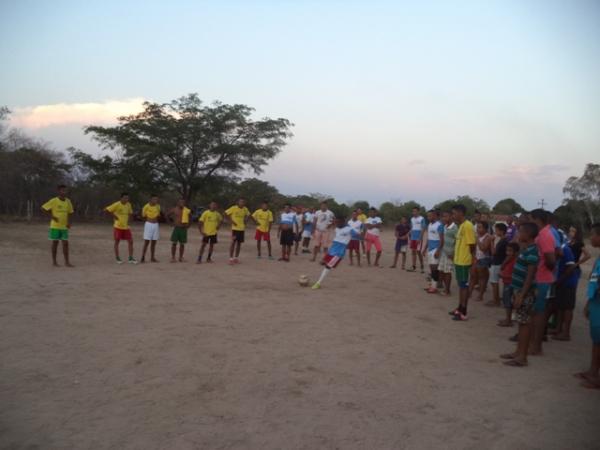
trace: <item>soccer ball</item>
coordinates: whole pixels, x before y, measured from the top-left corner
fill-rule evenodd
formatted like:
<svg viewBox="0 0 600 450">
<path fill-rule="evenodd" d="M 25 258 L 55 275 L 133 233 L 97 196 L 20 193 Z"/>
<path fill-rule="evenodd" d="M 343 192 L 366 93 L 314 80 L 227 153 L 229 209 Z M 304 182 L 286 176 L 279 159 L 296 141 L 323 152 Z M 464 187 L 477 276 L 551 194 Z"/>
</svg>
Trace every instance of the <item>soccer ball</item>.
<svg viewBox="0 0 600 450">
<path fill-rule="evenodd" d="M 308 275 L 300 275 L 298 281 L 299 285 L 303 287 L 305 287 L 309 285 L 309 280 L 307 276 Z"/>
</svg>

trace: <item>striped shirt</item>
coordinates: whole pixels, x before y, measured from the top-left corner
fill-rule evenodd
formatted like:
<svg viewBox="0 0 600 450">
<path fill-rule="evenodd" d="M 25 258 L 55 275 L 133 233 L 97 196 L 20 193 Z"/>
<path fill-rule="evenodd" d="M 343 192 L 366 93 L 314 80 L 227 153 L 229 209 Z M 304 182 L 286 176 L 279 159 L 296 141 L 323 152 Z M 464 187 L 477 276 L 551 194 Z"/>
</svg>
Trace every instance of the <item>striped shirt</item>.
<svg viewBox="0 0 600 450">
<path fill-rule="evenodd" d="M 539 256 L 536 244 L 531 244 L 526 249 L 522 250 L 518 256 L 513 270 L 511 286 L 515 292 L 519 292 L 524 286 L 528 271 L 529 266 L 533 265 L 535 268 L 539 261 Z M 531 290 L 535 288 L 535 278 L 531 286 Z"/>
</svg>

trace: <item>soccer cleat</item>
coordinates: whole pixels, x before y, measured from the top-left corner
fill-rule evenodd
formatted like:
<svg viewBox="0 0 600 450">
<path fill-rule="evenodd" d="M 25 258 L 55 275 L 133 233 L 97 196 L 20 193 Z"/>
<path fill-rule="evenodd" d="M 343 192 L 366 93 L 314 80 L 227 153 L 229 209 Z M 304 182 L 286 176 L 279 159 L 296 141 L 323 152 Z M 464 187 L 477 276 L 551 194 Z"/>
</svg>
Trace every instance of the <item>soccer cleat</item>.
<svg viewBox="0 0 600 450">
<path fill-rule="evenodd" d="M 123 262 L 120 257 L 116 257 L 116 263 L 120 265 L 121 264 L 123 264 Z"/>
<path fill-rule="evenodd" d="M 138 263 L 136 259 L 133 257 L 129 257 L 128 262 L 130 264 L 134 264 L 134 265 Z"/>
<path fill-rule="evenodd" d="M 457 321 L 466 321 L 468 320 L 468 316 L 459 312 L 458 312 L 453 316 L 452 320 Z"/>
<path fill-rule="evenodd" d="M 320 289 L 321 287 L 320 283 L 318 282 L 316 282 L 312 287 L 313 290 Z"/>
</svg>

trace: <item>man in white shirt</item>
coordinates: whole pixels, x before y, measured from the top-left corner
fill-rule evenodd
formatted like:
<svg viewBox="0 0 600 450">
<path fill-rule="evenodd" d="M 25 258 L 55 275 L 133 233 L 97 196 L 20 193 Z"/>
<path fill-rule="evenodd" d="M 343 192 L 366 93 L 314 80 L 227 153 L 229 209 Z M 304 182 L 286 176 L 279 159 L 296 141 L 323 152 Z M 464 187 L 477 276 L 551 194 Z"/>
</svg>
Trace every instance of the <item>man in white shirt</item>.
<svg viewBox="0 0 600 450">
<path fill-rule="evenodd" d="M 375 245 L 376 252 L 376 256 L 374 264 L 375 267 L 379 267 L 379 262 L 382 252 L 382 247 L 380 239 L 380 236 L 382 224 L 382 219 L 378 216 L 375 208 L 371 207 L 368 214 L 369 216 L 366 221 L 365 226 L 366 230 L 365 239 L 367 263 L 369 267 L 371 264 L 371 247 Z"/>
<path fill-rule="evenodd" d="M 423 234 L 425 227 L 425 219 L 420 213 L 419 208 L 415 207 L 412 211 L 410 238 L 410 243 L 409 243 L 412 254 L 412 268 L 407 270 L 408 272 L 412 272 L 416 271 L 416 263 L 417 255 L 420 263 L 421 273 L 424 273 L 423 256 L 421 252 L 422 248 Z"/>
<path fill-rule="evenodd" d="M 331 231 L 334 226 L 334 222 L 335 216 L 333 212 L 328 209 L 327 202 L 322 202 L 320 206 L 320 210 L 314 214 L 313 225 L 314 232 L 313 233 L 314 246 L 313 257 L 310 261 L 315 261 L 318 253 L 319 253 L 322 246 L 325 255 L 331 243 L 332 236 L 331 235 Z"/>
<path fill-rule="evenodd" d="M 348 222 L 348 225 L 354 230 L 355 234 L 353 238 L 350 241 L 347 248 L 349 252 L 350 261 L 350 265 L 354 265 L 353 260 L 353 254 L 356 254 L 358 267 L 359 266 L 360 268 L 361 264 L 360 243 L 362 242 L 360 239 L 363 234 L 364 229 L 364 225 L 362 221 L 358 218 L 358 211 L 356 210 L 352 212 L 352 216 Z"/>
<path fill-rule="evenodd" d="M 303 214 L 302 249 L 302 253 L 311 253 L 309 246 L 313 231 L 314 212 L 315 214 L 314 208 L 307 208 Z"/>
</svg>

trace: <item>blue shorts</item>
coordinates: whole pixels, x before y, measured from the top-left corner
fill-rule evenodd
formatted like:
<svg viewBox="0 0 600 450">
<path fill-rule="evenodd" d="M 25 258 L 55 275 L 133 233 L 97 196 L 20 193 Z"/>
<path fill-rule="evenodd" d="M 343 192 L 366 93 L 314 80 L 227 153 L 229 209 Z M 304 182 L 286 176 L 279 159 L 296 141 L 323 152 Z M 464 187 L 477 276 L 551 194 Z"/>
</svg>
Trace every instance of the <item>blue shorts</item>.
<svg viewBox="0 0 600 450">
<path fill-rule="evenodd" d="M 504 308 L 508 309 L 512 309 L 513 301 L 513 289 L 511 285 L 505 285 L 504 287 L 503 285 L 502 301 Z"/>
<path fill-rule="evenodd" d="M 546 308 L 547 300 L 552 284 L 548 283 L 537 283 L 536 290 L 536 297 L 534 305 L 534 313 L 541 313 L 545 312 Z"/>
</svg>

